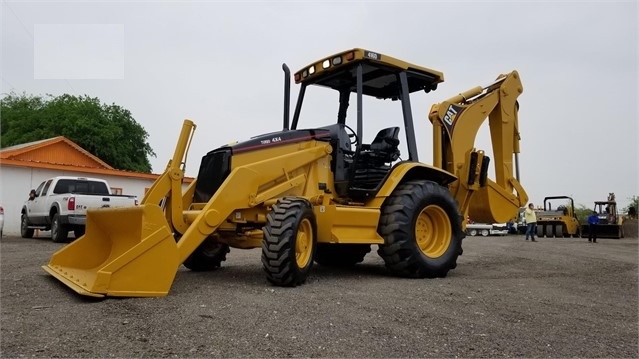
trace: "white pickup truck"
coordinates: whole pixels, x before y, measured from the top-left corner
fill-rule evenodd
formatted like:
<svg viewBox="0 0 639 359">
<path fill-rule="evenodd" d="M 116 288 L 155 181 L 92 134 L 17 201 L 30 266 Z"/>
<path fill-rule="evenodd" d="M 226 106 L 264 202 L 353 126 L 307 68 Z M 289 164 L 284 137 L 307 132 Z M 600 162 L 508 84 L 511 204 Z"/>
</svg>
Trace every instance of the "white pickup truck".
<svg viewBox="0 0 639 359">
<path fill-rule="evenodd" d="M 103 179 L 80 177 L 59 176 L 45 180 L 35 190 L 35 196 L 26 201 L 21 211 L 21 235 L 24 239 L 33 237 L 35 229 L 50 230 L 53 242 L 61 242 L 66 241 L 69 230 L 73 231 L 76 238 L 82 236 L 85 231 L 87 209 L 110 207 L 121 207 L 138 205 L 138 199 L 134 196 L 112 194 L 108 183 Z"/>
</svg>

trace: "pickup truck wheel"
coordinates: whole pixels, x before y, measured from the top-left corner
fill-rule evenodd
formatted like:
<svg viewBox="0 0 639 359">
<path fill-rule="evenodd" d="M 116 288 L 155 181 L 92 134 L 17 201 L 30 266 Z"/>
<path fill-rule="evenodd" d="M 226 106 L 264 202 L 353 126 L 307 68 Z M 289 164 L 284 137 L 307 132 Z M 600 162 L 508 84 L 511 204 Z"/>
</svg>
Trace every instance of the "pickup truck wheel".
<svg viewBox="0 0 639 359">
<path fill-rule="evenodd" d="M 387 267 L 394 275 L 413 278 L 424 278 L 445 277 L 450 269 L 455 269 L 458 256 L 462 254 L 462 240 L 464 236 L 461 223 L 463 218 L 458 211 L 456 203 L 448 190 L 444 187 L 432 181 L 418 180 L 399 184 L 386 200 L 381 209 L 381 215 L 377 232 L 384 238 L 385 243 L 379 246 L 378 253 L 385 263 Z"/>
<path fill-rule="evenodd" d="M 316 220 L 310 203 L 306 199 L 287 197 L 277 201 L 267 216 L 266 223 L 263 228 L 264 238 L 262 244 L 262 254 L 261 259 L 268 281 L 275 285 L 293 287 L 304 283 L 313 264 L 317 237 Z"/>
<path fill-rule="evenodd" d="M 28 224 L 28 219 L 25 213 L 22 213 L 21 218 L 21 237 L 24 238 L 33 238 L 34 233 L 34 229 L 32 229 L 28 228 L 29 222 Z"/>
<path fill-rule="evenodd" d="M 78 228 L 74 228 L 73 233 L 74 231 L 74 236 L 76 239 L 79 238 L 85 234 L 85 227 L 76 227 Z"/>
<path fill-rule="evenodd" d="M 51 234 L 53 242 L 59 243 L 67 240 L 68 233 L 68 229 L 64 225 L 60 223 L 59 214 L 55 213 L 52 218 L 51 227 Z"/>
</svg>

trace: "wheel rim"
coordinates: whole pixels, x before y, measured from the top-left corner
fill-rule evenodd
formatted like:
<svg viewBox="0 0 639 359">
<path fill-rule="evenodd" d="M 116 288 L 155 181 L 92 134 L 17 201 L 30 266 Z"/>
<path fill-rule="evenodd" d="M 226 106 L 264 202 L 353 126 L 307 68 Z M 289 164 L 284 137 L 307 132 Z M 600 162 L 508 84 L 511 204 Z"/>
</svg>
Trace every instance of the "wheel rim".
<svg viewBox="0 0 639 359">
<path fill-rule="evenodd" d="M 452 232 L 452 227 L 447 214 L 441 207 L 435 205 L 431 205 L 424 208 L 417 217 L 415 228 L 415 236 L 418 246 L 424 255 L 431 258 L 436 258 L 442 255 L 450 247 Z"/>
<path fill-rule="evenodd" d="M 54 237 L 56 237 L 58 232 L 58 223 L 57 219 L 55 219 L 52 221 L 51 228 L 51 235 Z"/>
<path fill-rule="evenodd" d="M 300 224 L 298 230 L 296 237 L 295 249 L 296 261 L 299 268 L 304 268 L 309 262 L 311 258 L 313 237 L 312 226 L 311 222 L 307 219 L 303 219 Z"/>
<path fill-rule="evenodd" d="M 473 229 L 473 230 L 470 231 L 470 235 L 472 236 L 476 236 L 477 235 L 477 231 Z"/>
<path fill-rule="evenodd" d="M 489 231 L 484 229 L 484 231 L 483 229 L 481 233 L 482 235 L 483 236 L 487 236 L 489 235 Z"/>
</svg>

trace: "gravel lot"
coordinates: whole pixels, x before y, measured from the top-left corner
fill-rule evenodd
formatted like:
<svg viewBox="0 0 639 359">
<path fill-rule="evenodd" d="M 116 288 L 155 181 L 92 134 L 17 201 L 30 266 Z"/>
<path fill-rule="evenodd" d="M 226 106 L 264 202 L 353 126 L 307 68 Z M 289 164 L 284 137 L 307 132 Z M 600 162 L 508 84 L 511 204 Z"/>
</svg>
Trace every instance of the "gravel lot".
<svg viewBox="0 0 639 359">
<path fill-rule="evenodd" d="M 374 249 L 362 264 L 348 271 L 314 267 L 306 284 L 295 289 L 269 286 L 262 271 L 259 250 L 232 249 L 222 269 L 208 273 L 195 273 L 181 267 L 169 295 L 161 298 L 116 298 L 97 300 L 79 296 L 41 269 L 53 252 L 64 246 L 45 239 L 3 238 L 0 244 L 1 262 L 1 357 L 241 357 L 264 358 L 287 357 L 392 358 L 407 357 L 587 357 L 638 358 L 638 245 L 636 223 L 631 238 L 602 240 L 596 244 L 589 244 L 586 239 L 540 239 L 538 243 L 525 242 L 522 236 L 490 237 L 469 237 L 464 240 L 464 254 L 447 278 L 422 280 L 402 279 L 389 276 Z"/>
</svg>

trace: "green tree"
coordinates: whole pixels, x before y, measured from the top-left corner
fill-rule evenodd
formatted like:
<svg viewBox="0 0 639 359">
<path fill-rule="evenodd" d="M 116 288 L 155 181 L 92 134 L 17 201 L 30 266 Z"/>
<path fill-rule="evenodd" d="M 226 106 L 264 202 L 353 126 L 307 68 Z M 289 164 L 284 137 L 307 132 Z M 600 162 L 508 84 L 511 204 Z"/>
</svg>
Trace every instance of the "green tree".
<svg viewBox="0 0 639 359">
<path fill-rule="evenodd" d="M 85 95 L 79 97 L 66 94 L 55 97 L 49 94 L 45 97 L 11 93 L 0 99 L 1 135 L 0 146 L 5 147 L 60 136 L 68 138 L 113 167 L 118 169 L 149 173 L 151 169 L 149 158 L 155 154 L 148 142 L 148 134 L 144 128 L 136 122 L 129 111 L 115 104 L 103 104 L 97 99 Z"/>
<path fill-rule="evenodd" d="M 634 207 L 635 213 L 638 211 L 639 211 L 639 196 L 635 195 L 628 199 L 630 203 L 625 207 L 624 206 L 623 213 L 626 214 L 627 214 L 631 206 Z"/>
<path fill-rule="evenodd" d="M 582 204 L 577 204 L 579 205 L 575 205 L 575 214 L 581 225 L 582 224 L 583 225 L 588 223 L 587 218 L 588 220 L 588 216 L 592 213 L 593 209 L 592 207 L 586 207 L 586 206 Z"/>
</svg>

